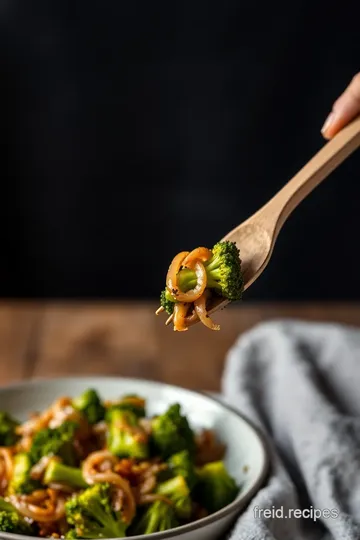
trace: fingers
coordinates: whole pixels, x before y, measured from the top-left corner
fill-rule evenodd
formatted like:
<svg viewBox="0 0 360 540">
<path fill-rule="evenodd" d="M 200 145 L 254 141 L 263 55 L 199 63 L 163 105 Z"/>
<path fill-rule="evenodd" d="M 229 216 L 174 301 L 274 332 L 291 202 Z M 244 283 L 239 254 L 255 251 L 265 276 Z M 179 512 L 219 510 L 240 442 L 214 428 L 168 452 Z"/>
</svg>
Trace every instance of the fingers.
<svg viewBox="0 0 360 540">
<path fill-rule="evenodd" d="M 321 132 L 326 139 L 330 139 L 353 119 L 360 114 L 360 71 L 352 80 L 348 87 L 346 89 L 333 105 L 332 111 L 325 122 Z"/>
</svg>

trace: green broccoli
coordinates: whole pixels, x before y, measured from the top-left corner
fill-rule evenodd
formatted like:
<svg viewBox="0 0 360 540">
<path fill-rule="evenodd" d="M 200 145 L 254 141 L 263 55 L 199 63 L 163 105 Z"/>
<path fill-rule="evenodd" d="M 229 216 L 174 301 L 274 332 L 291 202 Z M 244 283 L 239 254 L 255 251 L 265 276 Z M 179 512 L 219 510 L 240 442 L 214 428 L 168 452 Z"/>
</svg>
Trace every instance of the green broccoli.
<svg viewBox="0 0 360 540">
<path fill-rule="evenodd" d="M 128 524 L 124 522 L 120 512 L 116 512 L 112 509 L 111 502 L 111 493 L 109 484 L 95 484 L 84 491 L 70 498 L 65 505 L 67 521 L 71 528 L 67 538 L 85 538 L 92 539 L 103 538 L 107 539 L 114 538 L 122 538 L 126 536 L 126 531 Z"/>
<path fill-rule="evenodd" d="M 162 291 L 160 295 L 160 306 L 170 315 L 172 315 L 174 310 L 174 306 L 176 302 L 176 301 L 172 296 L 166 287 L 165 290 Z"/>
<path fill-rule="evenodd" d="M 16 434 L 16 428 L 19 424 L 19 422 L 13 418 L 7 413 L 0 411 L 0 446 L 6 447 L 13 446 L 17 442 L 18 438 Z"/>
<path fill-rule="evenodd" d="M 240 251 L 234 242 L 226 241 L 216 243 L 212 250 L 213 257 L 204 263 L 207 276 L 207 288 L 212 290 L 220 296 L 232 302 L 240 300 L 242 296 L 243 288 L 243 278 L 241 268 Z M 178 275 L 178 283 L 181 291 L 186 292 L 196 286 L 197 280 L 194 270 L 186 268 L 182 268 Z M 160 294 L 160 304 L 168 314 L 172 314 L 176 300 L 176 296 L 174 296 L 166 289 Z"/>
<path fill-rule="evenodd" d="M 72 403 L 73 407 L 84 415 L 90 424 L 95 424 L 99 422 L 104 419 L 105 413 L 105 408 L 97 392 L 93 389 L 88 389 L 79 396 L 73 399 Z"/>
<path fill-rule="evenodd" d="M 194 434 L 189 425 L 187 418 L 181 414 L 181 408 L 179 404 L 172 404 L 165 413 L 153 418 L 151 422 L 152 433 L 151 434 L 154 451 L 159 454 L 165 459 L 169 458 L 170 456 L 183 450 L 187 450 L 191 457 L 194 453 L 195 449 L 195 441 Z"/>
<path fill-rule="evenodd" d="M 192 490 L 196 484 L 197 480 L 194 463 L 188 451 L 186 449 L 171 456 L 168 460 L 169 471 L 171 472 L 173 476 L 182 476 L 185 480 L 190 490 Z"/>
<path fill-rule="evenodd" d="M 173 503 L 176 516 L 180 519 L 189 519 L 192 511 L 192 503 L 189 488 L 183 476 L 178 476 L 159 484 L 156 490 L 157 493 L 165 496 Z"/>
<path fill-rule="evenodd" d="M 14 506 L 0 497 L 0 531 L 5 533 L 9 533 L 30 536 L 34 536 L 35 532 L 30 524 L 19 514 Z"/>
<path fill-rule="evenodd" d="M 228 473 L 224 464 L 222 461 L 217 461 L 206 464 L 197 470 L 198 483 L 195 489 L 195 499 L 201 504 L 211 513 L 215 512 L 229 504 L 234 500 L 238 493 L 239 489 L 234 480 Z"/>
<path fill-rule="evenodd" d="M 70 529 L 66 532 L 65 537 L 66 539 L 70 540 L 75 539 L 79 539 L 83 537 L 77 535 L 76 529 L 72 528 L 73 529 Z"/>
<path fill-rule="evenodd" d="M 37 463 L 43 456 L 59 456 L 65 464 L 72 466 L 76 464 L 76 455 L 73 443 L 74 436 L 78 426 L 75 422 L 67 421 L 56 428 L 45 428 L 37 432 L 34 437 L 30 451 L 30 456 L 33 464 Z"/>
<path fill-rule="evenodd" d="M 132 411 L 115 407 L 108 411 L 107 418 L 109 426 L 108 433 L 107 446 L 111 453 L 119 457 L 131 457 L 141 459 L 146 459 L 149 454 L 148 436 L 143 428 L 139 425 L 138 418 Z"/>
<path fill-rule="evenodd" d="M 27 453 L 19 453 L 14 456 L 13 465 L 13 474 L 9 486 L 9 493 L 28 494 L 32 492 L 37 489 L 41 488 L 41 484 L 37 481 L 32 479 L 30 475 L 33 463 L 29 454 Z"/>
<path fill-rule="evenodd" d="M 118 401 L 109 407 L 106 414 L 107 420 L 111 415 L 113 410 L 115 409 L 132 412 L 136 417 L 141 418 L 145 417 L 146 413 L 145 408 L 145 400 L 137 395 L 133 394 L 134 395 L 125 395 Z"/>
<path fill-rule="evenodd" d="M 165 502 L 160 500 L 158 500 L 151 504 L 142 515 L 137 523 L 131 532 L 135 535 L 145 535 L 168 530 L 179 526 L 179 523 L 176 517 L 173 507 Z"/>
<path fill-rule="evenodd" d="M 71 467 L 58 462 L 53 458 L 49 463 L 45 470 L 43 480 L 43 484 L 47 485 L 54 483 L 58 484 L 62 484 L 73 487 L 73 488 L 84 489 L 88 487 L 85 481 L 79 468 Z"/>
</svg>

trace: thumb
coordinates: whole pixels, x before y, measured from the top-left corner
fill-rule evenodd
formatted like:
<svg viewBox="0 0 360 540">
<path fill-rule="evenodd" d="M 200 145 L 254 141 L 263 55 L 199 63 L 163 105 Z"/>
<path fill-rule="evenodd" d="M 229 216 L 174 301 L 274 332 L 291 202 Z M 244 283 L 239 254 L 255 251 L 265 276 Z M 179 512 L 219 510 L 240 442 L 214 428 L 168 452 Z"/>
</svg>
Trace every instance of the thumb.
<svg viewBox="0 0 360 540">
<path fill-rule="evenodd" d="M 332 111 L 326 120 L 321 131 L 323 135 L 326 139 L 330 139 L 353 119 L 360 114 L 360 71 L 352 80 L 348 87 L 346 89 L 333 105 Z"/>
</svg>

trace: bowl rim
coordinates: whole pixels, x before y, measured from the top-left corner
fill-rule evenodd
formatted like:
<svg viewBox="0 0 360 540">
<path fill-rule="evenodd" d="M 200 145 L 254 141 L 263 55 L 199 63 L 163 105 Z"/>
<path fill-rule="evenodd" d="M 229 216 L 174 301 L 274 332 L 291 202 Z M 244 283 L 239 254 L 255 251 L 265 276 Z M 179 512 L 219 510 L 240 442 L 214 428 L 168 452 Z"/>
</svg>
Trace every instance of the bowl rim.
<svg viewBox="0 0 360 540">
<path fill-rule="evenodd" d="M 239 417 L 252 429 L 262 448 L 263 455 L 264 459 L 262 467 L 254 484 L 244 496 L 236 500 L 214 513 L 210 515 L 195 521 L 166 531 L 153 533 L 146 535 L 139 535 L 128 537 L 134 540 L 143 540 L 146 538 L 152 538 L 155 540 L 161 540 L 182 535 L 189 532 L 197 530 L 223 518 L 230 514 L 234 514 L 248 503 L 263 485 L 268 476 L 270 465 L 270 451 L 269 444 L 264 434 L 255 423 L 237 409 L 206 391 L 194 390 L 156 380 L 133 377 L 126 377 L 96 374 L 97 375 L 52 376 L 38 377 L 22 380 L 0 385 L 0 394 L 8 390 L 15 390 L 35 385 L 39 383 L 54 382 L 66 384 L 72 381 L 93 381 L 94 387 L 102 381 L 123 381 L 137 383 L 155 384 L 171 390 L 180 390 L 187 393 L 207 399 L 214 402 L 222 408 L 227 410 Z M 18 540 L 26 538 L 40 539 L 41 537 L 33 537 L 9 533 L 0 532 L 0 537 L 17 539 Z M 113 539 L 102 539 L 105 540 L 115 540 Z"/>
</svg>

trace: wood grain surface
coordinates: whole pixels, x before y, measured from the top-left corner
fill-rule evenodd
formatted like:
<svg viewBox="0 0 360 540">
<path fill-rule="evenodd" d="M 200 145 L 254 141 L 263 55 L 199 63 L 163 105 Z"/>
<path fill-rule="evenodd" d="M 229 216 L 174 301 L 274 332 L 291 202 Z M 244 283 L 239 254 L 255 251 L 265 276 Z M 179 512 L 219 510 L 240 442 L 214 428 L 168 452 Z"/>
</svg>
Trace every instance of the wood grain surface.
<svg viewBox="0 0 360 540">
<path fill-rule="evenodd" d="M 69 303 L 29 304 L 1 303 L 0 308 L 0 384 L 33 377 L 50 377 L 62 375 L 98 374 L 137 377 L 161 381 L 194 389 L 218 391 L 227 351 L 241 334 L 262 322 L 283 317 L 296 318 L 311 321 L 334 321 L 360 327 L 360 305 L 332 304 L 244 304 L 226 309 L 213 318 L 222 325 L 220 332 L 213 332 L 198 324 L 184 333 L 175 333 L 171 327 L 164 327 L 164 317 L 153 315 L 157 305 L 141 303 L 101 304 Z"/>
</svg>

